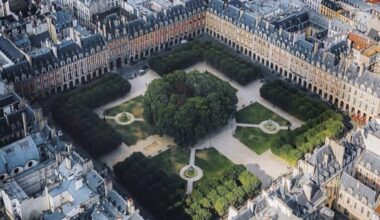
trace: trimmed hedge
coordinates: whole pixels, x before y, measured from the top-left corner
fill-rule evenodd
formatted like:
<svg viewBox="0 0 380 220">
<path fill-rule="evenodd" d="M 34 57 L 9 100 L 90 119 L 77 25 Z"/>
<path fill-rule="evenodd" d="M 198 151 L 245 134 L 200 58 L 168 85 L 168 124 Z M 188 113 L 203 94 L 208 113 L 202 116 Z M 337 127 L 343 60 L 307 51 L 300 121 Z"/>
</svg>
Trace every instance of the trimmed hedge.
<svg viewBox="0 0 380 220">
<path fill-rule="evenodd" d="M 229 50 L 224 48 L 222 45 L 214 42 L 201 42 L 196 40 L 191 42 L 184 46 L 176 49 L 164 55 L 154 57 L 149 60 L 150 67 L 162 76 L 166 74 L 171 73 L 177 70 L 186 68 L 200 62 L 204 61 L 220 71 L 231 79 L 237 81 L 240 85 L 245 85 L 258 78 L 262 70 L 260 66 L 244 60 Z"/>
<path fill-rule="evenodd" d="M 261 96 L 282 109 L 299 118 L 307 122 L 301 127 L 283 134 L 271 148 L 272 152 L 289 162 L 290 164 L 295 165 L 299 159 L 303 158 L 305 154 L 311 152 L 316 148 L 323 145 L 326 137 L 335 138 L 339 136 L 342 132 L 344 127 L 342 115 L 335 112 L 328 108 L 326 104 L 321 101 L 313 99 L 293 86 L 281 80 L 276 80 L 266 84 L 261 87 L 260 92 Z"/>
<path fill-rule="evenodd" d="M 252 198 L 260 192 L 261 182 L 257 177 L 252 174 L 242 165 L 235 165 L 220 176 L 220 178 L 210 182 L 204 186 L 195 188 L 190 196 L 185 200 L 185 211 L 194 219 L 216 219 L 227 214 L 229 206 L 233 206 L 237 207 L 243 204 L 248 198 Z"/>
<path fill-rule="evenodd" d="M 181 206 L 185 195 L 185 183 L 179 176 L 175 178 L 170 176 L 164 171 L 160 167 L 156 162 L 144 156 L 141 152 L 133 153 L 133 154 L 122 162 L 120 162 L 115 165 L 113 170 L 115 174 L 121 181 L 125 188 L 145 207 L 160 219 L 185 219 L 189 218 L 183 211 Z"/>
<path fill-rule="evenodd" d="M 121 136 L 109 125 L 104 120 L 100 119 L 96 113 L 94 113 L 92 109 L 98 107 L 118 98 L 123 96 L 130 91 L 131 85 L 119 75 L 113 74 L 101 79 L 88 86 L 82 88 L 78 90 L 66 94 L 56 99 L 53 105 L 53 116 L 54 120 L 78 142 L 87 152 L 96 157 L 101 156 L 110 152 L 117 148 L 121 144 L 122 140 Z"/>
<path fill-rule="evenodd" d="M 153 160 L 145 157 L 142 153 L 138 152 L 133 154 L 128 158 L 114 166 L 114 173 L 120 179 L 122 183 L 129 191 L 143 206 L 147 208 L 160 219 L 215 219 L 226 214 L 230 205 L 237 206 L 242 205 L 247 199 L 256 195 L 260 191 L 261 181 L 255 176 L 247 171 L 245 167 L 241 165 L 235 165 L 221 174 L 219 178 L 211 181 L 207 184 L 195 185 L 192 194 L 186 197 L 184 189 L 187 182 L 183 180 L 178 176 L 170 176 Z"/>
</svg>

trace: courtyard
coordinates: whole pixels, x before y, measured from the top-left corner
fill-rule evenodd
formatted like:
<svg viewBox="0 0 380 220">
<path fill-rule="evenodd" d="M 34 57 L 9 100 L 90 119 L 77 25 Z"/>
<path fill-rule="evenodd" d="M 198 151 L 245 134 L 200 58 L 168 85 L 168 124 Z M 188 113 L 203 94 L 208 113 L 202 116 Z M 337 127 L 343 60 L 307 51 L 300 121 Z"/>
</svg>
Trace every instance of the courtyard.
<svg viewBox="0 0 380 220">
<path fill-rule="evenodd" d="M 201 149 L 212 147 L 234 164 L 243 164 L 254 174 L 260 178 L 264 185 L 268 185 L 271 180 L 287 172 L 289 165 L 271 153 L 269 149 L 274 139 L 280 134 L 270 135 L 261 132 L 254 129 L 239 126 L 235 119 L 230 119 L 227 125 L 220 129 L 211 133 L 205 138 L 198 141 L 194 148 Z M 237 106 L 238 112 L 236 118 L 240 122 L 254 123 L 269 119 L 279 123 L 283 129 L 288 128 L 288 122 L 292 130 L 302 125 L 303 122 L 284 111 L 276 107 L 261 97 L 259 90 L 262 84 L 259 80 L 254 81 L 244 86 L 230 80 L 219 71 L 205 63 L 202 62 L 185 69 L 185 71 L 197 70 L 201 72 L 207 71 L 221 79 L 230 83 L 237 91 L 238 102 Z M 133 122 L 131 127 L 118 125 L 111 119 L 106 121 L 119 132 L 124 133 L 123 138 L 124 143 L 115 151 L 103 157 L 102 160 L 111 168 L 117 163 L 122 161 L 131 155 L 135 152 L 141 152 L 148 157 L 160 156 L 165 151 L 175 145 L 174 141 L 169 137 L 165 136 L 151 135 L 151 125 L 144 125 L 144 121 L 137 121 Z M 130 92 L 126 96 L 93 110 L 101 117 L 105 115 L 114 116 L 121 112 L 132 112 L 136 118 L 142 117 L 141 98 L 150 82 L 155 79 L 160 78 L 160 76 L 152 70 L 148 70 L 145 74 L 134 79 L 130 80 L 132 87 Z M 236 137 L 244 136 L 248 130 L 251 134 L 253 129 L 254 133 L 240 141 Z M 207 170 L 204 176 L 207 180 Z M 259 114 L 255 114 L 258 110 Z M 281 130 L 280 133 L 285 132 Z"/>
<path fill-rule="evenodd" d="M 273 154 L 270 149 L 280 135 L 303 124 L 303 122 L 261 98 L 259 90 L 262 84 L 258 79 L 244 86 L 232 81 L 220 72 L 204 62 L 200 62 L 185 70 L 186 72 L 194 70 L 210 73 L 222 80 L 226 81 L 236 89 L 238 101 L 235 117 L 230 118 L 225 126 L 209 133 L 206 137 L 199 140 L 189 151 L 177 146 L 172 137 L 155 135 L 153 127 L 143 120 L 143 110 L 141 102 L 148 85 L 152 80 L 160 78 L 153 70 L 149 70 L 143 75 L 131 80 L 132 88 L 128 95 L 98 108 L 94 110 L 100 118 L 104 118 L 115 130 L 123 136 L 123 142 L 119 148 L 109 154 L 105 155 L 100 159 L 112 169 L 121 164 L 128 164 L 129 158 L 133 158 L 136 153 L 144 155 L 150 162 L 146 162 L 148 167 L 155 166 L 157 167 L 144 169 L 143 173 L 150 169 L 163 171 L 166 175 L 161 180 L 163 185 L 167 181 L 174 183 L 167 189 L 171 192 L 175 189 L 176 193 L 170 193 L 171 198 L 166 206 L 180 200 L 178 196 L 186 194 L 192 195 L 192 191 L 203 191 L 210 188 L 210 184 L 219 183 L 221 176 L 225 176 L 228 170 L 239 165 L 244 165 L 245 169 L 255 176 L 260 179 L 262 188 L 268 187 L 274 179 L 288 172 L 290 168 L 289 164 Z M 119 175 L 124 175 L 122 169 L 118 168 Z M 135 174 L 142 177 L 147 174 Z M 159 194 L 168 192 L 162 190 Z"/>
</svg>

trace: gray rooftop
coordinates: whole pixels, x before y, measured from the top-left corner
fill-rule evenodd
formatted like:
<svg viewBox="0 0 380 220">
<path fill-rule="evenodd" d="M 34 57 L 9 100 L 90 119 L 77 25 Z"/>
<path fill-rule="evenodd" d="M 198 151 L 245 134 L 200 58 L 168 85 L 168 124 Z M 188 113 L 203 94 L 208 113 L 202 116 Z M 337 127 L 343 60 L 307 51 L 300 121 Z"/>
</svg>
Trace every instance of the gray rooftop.
<svg viewBox="0 0 380 220">
<path fill-rule="evenodd" d="M 359 181 L 345 172 L 343 172 L 341 179 L 341 189 L 339 190 L 343 190 L 347 192 L 353 196 L 358 196 L 362 201 L 363 197 L 367 202 L 368 206 L 372 207 L 375 206 L 376 200 L 376 192 Z"/>
</svg>

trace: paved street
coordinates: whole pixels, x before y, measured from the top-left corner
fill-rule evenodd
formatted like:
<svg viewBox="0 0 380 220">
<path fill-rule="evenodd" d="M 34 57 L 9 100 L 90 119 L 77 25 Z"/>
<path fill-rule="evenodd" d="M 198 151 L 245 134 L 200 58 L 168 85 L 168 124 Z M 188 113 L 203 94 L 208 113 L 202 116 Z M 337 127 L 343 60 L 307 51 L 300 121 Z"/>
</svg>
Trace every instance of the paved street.
<svg viewBox="0 0 380 220">
<path fill-rule="evenodd" d="M 131 146 L 127 146 L 124 142 L 117 149 L 101 158 L 101 161 L 105 163 L 111 169 L 113 169 L 113 166 L 119 162 L 123 161 L 134 153 L 139 152 L 143 153 L 147 157 L 153 157 L 175 145 L 171 137 L 165 136 L 161 137 L 158 135 L 153 135 L 143 140 L 139 141 L 135 144 Z"/>
</svg>

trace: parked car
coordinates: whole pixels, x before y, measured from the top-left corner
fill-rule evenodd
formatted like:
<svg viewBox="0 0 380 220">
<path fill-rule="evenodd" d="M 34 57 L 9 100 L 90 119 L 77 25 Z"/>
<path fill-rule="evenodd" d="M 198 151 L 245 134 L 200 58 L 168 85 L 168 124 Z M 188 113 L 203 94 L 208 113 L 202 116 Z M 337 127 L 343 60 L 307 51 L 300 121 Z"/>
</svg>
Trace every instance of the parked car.
<svg viewBox="0 0 380 220">
<path fill-rule="evenodd" d="M 185 40 L 181 40 L 181 44 L 185 44 L 189 42 L 188 41 L 184 39 Z"/>
</svg>

